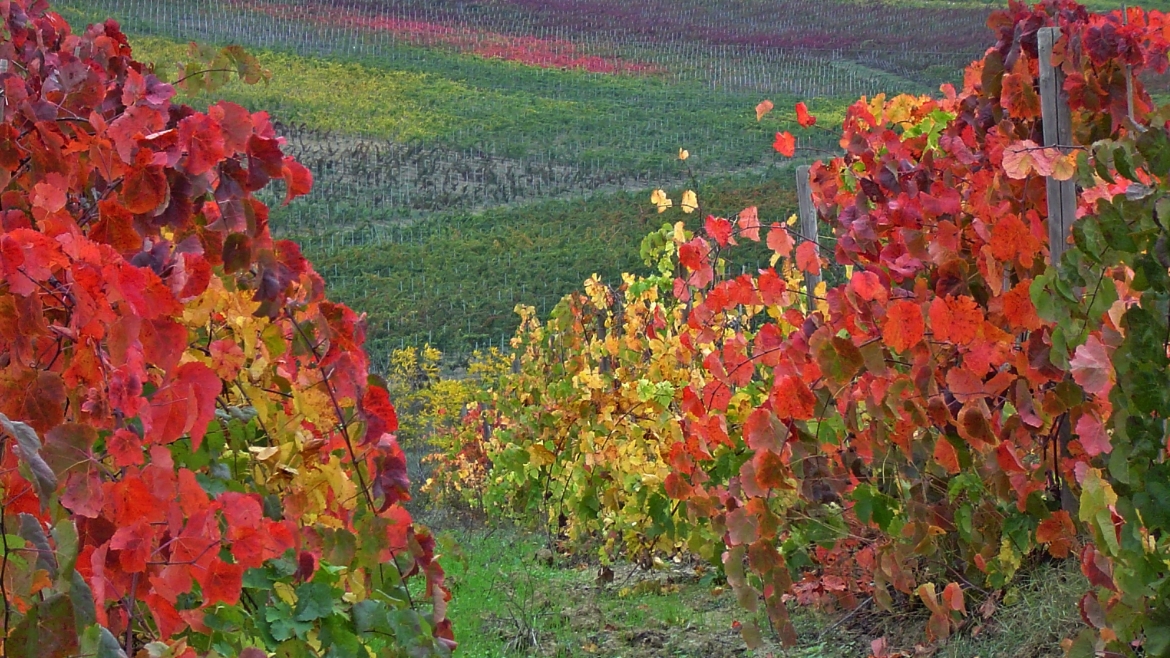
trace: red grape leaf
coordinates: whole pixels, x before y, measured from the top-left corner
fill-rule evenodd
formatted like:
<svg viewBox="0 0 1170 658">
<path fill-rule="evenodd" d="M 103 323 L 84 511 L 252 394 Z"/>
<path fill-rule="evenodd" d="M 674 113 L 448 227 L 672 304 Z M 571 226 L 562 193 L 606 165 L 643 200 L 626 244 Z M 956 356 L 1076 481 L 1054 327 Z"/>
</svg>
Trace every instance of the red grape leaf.
<svg viewBox="0 0 1170 658">
<path fill-rule="evenodd" d="M 122 200 L 127 210 L 135 214 L 147 214 L 163 208 L 170 198 L 170 188 L 163 167 L 151 163 L 149 151 L 144 150 L 139 153 L 136 163 L 126 175 L 122 185 Z"/>
<path fill-rule="evenodd" d="M 211 564 L 210 568 L 205 572 L 196 572 L 204 577 L 198 580 L 203 591 L 202 603 L 206 608 L 218 603 L 223 603 L 230 606 L 237 603 L 241 594 L 243 569 L 240 565 L 227 563 L 217 558 Z"/>
<path fill-rule="evenodd" d="M 670 472 L 664 480 L 664 489 L 668 497 L 677 500 L 686 500 L 691 497 L 694 488 L 682 478 L 678 472 Z"/>
<path fill-rule="evenodd" d="M 888 292 L 886 288 L 882 286 L 881 281 L 876 273 L 865 271 L 858 271 L 853 274 L 848 284 L 848 289 L 865 301 L 876 301 L 883 304 L 888 300 Z"/>
<path fill-rule="evenodd" d="M 789 473 L 782 459 L 777 453 L 767 450 L 756 452 L 751 461 L 754 471 L 756 484 L 765 491 L 784 488 L 788 488 L 787 477 Z"/>
<path fill-rule="evenodd" d="M 1101 342 L 1096 335 L 1090 335 L 1084 344 L 1077 347 L 1073 357 L 1070 361 L 1071 371 L 1074 380 L 1087 392 L 1106 399 L 1116 380 L 1116 376 L 1111 361 L 1112 349 Z"/>
<path fill-rule="evenodd" d="M 704 228 L 707 234 L 714 238 L 720 247 L 725 247 L 729 244 L 736 244 L 732 235 L 733 228 L 730 222 L 725 218 L 708 215 L 705 220 L 704 224 Z"/>
<path fill-rule="evenodd" d="M 1078 609 L 1084 622 L 1095 629 L 1105 629 L 1108 625 L 1108 621 L 1106 613 L 1095 593 L 1091 592 L 1086 592 L 1078 602 Z"/>
<path fill-rule="evenodd" d="M 728 513 L 726 522 L 731 545 L 745 545 L 754 542 L 758 537 L 758 520 L 744 508 L 740 507 Z"/>
<path fill-rule="evenodd" d="M 966 368 L 954 366 L 946 373 L 946 381 L 949 392 L 960 402 L 965 403 L 969 401 L 985 397 L 986 393 L 983 379 Z"/>
<path fill-rule="evenodd" d="M 222 132 L 224 150 L 229 153 L 241 153 L 247 150 L 249 139 L 254 135 L 254 126 L 251 113 L 245 108 L 237 104 L 226 101 L 221 101 L 208 108 L 208 113 Z"/>
<path fill-rule="evenodd" d="M 1034 80 L 1031 74 L 1027 72 L 1026 58 L 1021 57 L 1018 61 L 1023 65 L 1023 70 L 1011 73 L 1003 77 L 1001 97 L 1001 104 L 1013 118 L 1024 119 L 1036 119 L 1040 117 L 1041 111 L 1041 105 L 1040 98 L 1033 86 Z"/>
<path fill-rule="evenodd" d="M 775 139 L 773 144 L 773 148 L 782 155 L 786 157 L 793 157 L 795 154 L 795 149 L 796 145 L 794 136 L 790 133 L 786 131 L 776 133 Z"/>
<path fill-rule="evenodd" d="M 1109 436 L 1100 418 L 1092 411 L 1083 412 L 1075 425 L 1075 432 L 1084 450 L 1091 458 L 1101 454 L 1107 454 L 1113 451 Z"/>
<path fill-rule="evenodd" d="M 1020 460 L 1013 446 L 1007 442 L 1003 442 L 998 445 L 996 449 L 996 456 L 997 462 L 1002 470 L 1006 473 L 1010 474 L 1015 473 L 1023 473 L 1027 472 Z"/>
<path fill-rule="evenodd" d="M 1112 565 L 1110 559 L 1105 555 L 1101 553 L 1091 544 L 1086 544 L 1082 550 L 1081 557 L 1081 570 L 1093 587 L 1104 587 L 1113 591 L 1118 591 L 1112 577 Z"/>
<path fill-rule="evenodd" d="M 746 444 L 753 450 L 760 451 L 769 451 L 779 453 L 788 437 L 788 429 L 771 410 L 761 408 L 753 410 L 745 422 L 743 430 Z"/>
<path fill-rule="evenodd" d="M 64 382 L 59 374 L 45 370 L 38 371 L 36 377 L 23 392 L 24 398 L 21 416 L 23 421 L 28 423 L 37 432 L 44 433 L 60 424 L 64 419 L 66 392 Z"/>
<path fill-rule="evenodd" d="M 362 399 L 362 412 L 366 420 L 367 429 L 362 443 L 374 443 L 380 440 L 384 434 L 396 432 L 398 428 L 398 420 L 395 408 L 391 402 L 387 390 L 379 385 L 369 385 Z"/>
<path fill-rule="evenodd" d="M 113 505 L 113 515 L 111 519 L 117 526 L 132 524 L 141 518 L 151 522 L 163 522 L 166 517 L 167 506 L 161 501 L 157 499 L 137 472 L 130 470 L 122 479 L 115 482 L 107 482 L 104 486 L 107 498 Z"/>
<path fill-rule="evenodd" d="M 1029 227 L 1015 214 L 1009 213 L 995 221 L 990 228 L 990 245 L 992 256 L 1001 261 L 1008 262 L 1018 261 L 1023 268 L 1028 269 L 1032 267 L 1034 257 L 1041 247 L 1040 243 L 1032 234 Z"/>
<path fill-rule="evenodd" d="M 186 159 L 183 163 L 183 168 L 190 176 L 199 176 L 211 170 L 225 157 L 225 142 L 219 124 L 209 116 L 204 114 L 194 114 L 183 119 L 179 124 L 179 139 L 187 153 Z"/>
<path fill-rule="evenodd" d="M 810 114 L 805 103 L 803 102 L 798 102 L 795 106 L 796 115 L 798 124 L 802 127 L 807 128 L 811 127 L 816 124 L 817 118 Z"/>
<path fill-rule="evenodd" d="M 311 171 L 292 158 L 286 156 L 283 160 L 282 175 L 286 183 L 286 196 L 284 200 L 284 206 L 297 197 L 307 194 L 311 191 L 313 183 L 313 176 Z"/>
<path fill-rule="evenodd" d="M 143 464 L 144 460 L 142 443 L 137 434 L 127 429 L 119 429 L 107 439 L 106 444 L 107 452 L 113 457 L 115 466 L 121 468 Z"/>
<path fill-rule="evenodd" d="M 783 296 L 787 289 L 787 283 L 779 277 L 773 268 L 767 268 L 761 272 L 757 279 L 757 284 L 760 293 L 761 299 L 765 305 L 778 305 L 783 303 Z M 775 325 L 768 324 L 764 327 L 773 327 L 771 331 L 775 331 Z"/>
<path fill-rule="evenodd" d="M 965 612 L 965 604 L 963 592 L 961 586 L 955 582 L 951 582 L 944 588 L 943 595 L 943 601 L 949 610 L 962 613 Z"/>
<path fill-rule="evenodd" d="M 81 517 L 96 518 L 100 515 L 105 503 L 102 477 L 99 471 L 90 464 L 84 469 L 76 470 L 68 475 L 61 498 L 61 504 Z"/>
<path fill-rule="evenodd" d="M 120 525 L 111 539 L 109 544 L 110 548 L 118 551 L 118 557 L 121 568 L 127 573 L 140 573 L 146 571 L 147 564 L 153 549 L 154 532 L 149 522 L 143 518 L 138 518 L 130 523 Z"/>
<path fill-rule="evenodd" d="M 796 262 L 799 269 L 814 275 L 819 275 L 821 271 L 821 265 L 817 245 L 810 240 L 806 240 L 799 245 L 796 250 Z"/>
</svg>

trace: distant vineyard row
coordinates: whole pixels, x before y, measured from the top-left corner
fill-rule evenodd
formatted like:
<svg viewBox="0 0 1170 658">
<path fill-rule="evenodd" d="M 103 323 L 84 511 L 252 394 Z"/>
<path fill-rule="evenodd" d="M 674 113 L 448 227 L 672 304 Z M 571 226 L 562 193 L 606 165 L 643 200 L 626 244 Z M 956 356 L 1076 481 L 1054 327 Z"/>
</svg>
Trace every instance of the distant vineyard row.
<svg viewBox="0 0 1170 658">
<path fill-rule="evenodd" d="M 407 345 L 435 344 L 457 361 L 474 349 L 498 344 L 512 335 L 519 321 L 513 307 L 521 302 L 547 312 L 567 293 L 580 287 L 582 280 L 595 273 L 611 284 L 620 284 L 620 273 L 645 271 L 638 249 L 643 236 L 668 221 L 702 222 L 698 214 L 685 215 L 676 209 L 658 215 L 646 192 L 599 195 L 587 200 L 541 202 L 513 209 L 499 208 L 480 213 L 442 213 L 412 224 L 366 223 L 358 227 L 291 234 L 318 267 L 335 297 L 363 309 L 368 315 L 371 368 L 382 371 L 392 349 Z M 698 189 L 703 211 L 730 216 L 748 205 L 758 205 L 761 219 L 780 222 L 795 210 L 791 169 L 777 169 L 766 173 L 732 177 L 710 182 Z M 730 267 L 754 271 L 768 262 L 763 250 L 744 249 Z"/>
<path fill-rule="evenodd" d="M 893 90 L 892 83 L 926 89 L 956 78 L 958 70 L 982 52 L 978 40 L 987 11 L 975 9 L 916 10 L 885 5 L 849 5 L 849 30 L 825 28 L 840 17 L 840 3 L 817 0 L 791 0 L 751 5 L 765 13 L 736 13 L 730 3 L 703 3 L 663 0 L 647 3 L 543 3 L 387 2 L 274 2 L 270 0 L 72 0 L 67 6 L 95 17 L 105 12 L 119 18 L 134 32 L 208 41 L 234 41 L 258 47 L 284 49 L 306 55 L 413 59 L 420 55 L 402 52 L 400 47 L 441 48 L 548 68 L 667 76 L 674 81 L 700 81 L 710 88 L 817 96 L 853 96 Z"/>
</svg>

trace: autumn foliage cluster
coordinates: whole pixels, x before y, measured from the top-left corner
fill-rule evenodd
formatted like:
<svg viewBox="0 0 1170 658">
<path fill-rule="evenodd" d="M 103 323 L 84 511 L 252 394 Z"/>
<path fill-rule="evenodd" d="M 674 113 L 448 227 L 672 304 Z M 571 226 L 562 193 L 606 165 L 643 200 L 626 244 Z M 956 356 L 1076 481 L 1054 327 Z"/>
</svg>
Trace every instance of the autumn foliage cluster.
<svg viewBox="0 0 1170 658">
<path fill-rule="evenodd" d="M 399 504 L 409 497 L 404 457 L 395 440 L 396 416 L 384 384 L 367 373 L 363 318 L 324 297 L 324 283 L 293 243 L 271 238 L 267 207 L 253 195 L 275 181 L 284 186 L 287 201 L 310 191 L 311 173 L 285 154 L 267 116 L 229 103 L 212 105 L 205 114 L 171 102 L 176 90 L 134 59 L 126 38 L 112 20 L 76 34 L 40 0 L 0 1 L 0 448 L 0 581 L 3 593 L 3 656 L 60 656 L 331 655 L 446 654 L 453 645 L 434 540 Z M 181 83 L 205 88 L 230 75 L 256 82 L 265 74 L 242 50 L 193 53 Z"/>
<path fill-rule="evenodd" d="M 1071 656 L 1127 655 L 1170 656 L 1170 491 L 1166 423 L 1170 415 L 1170 276 L 1170 110 L 1155 107 L 1141 80 L 1168 68 L 1170 15 L 1138 9 L 1098 16 L 1067 0 L 1049 0 L 1030 8 L 1015 1 L 989 19 L 994 45 L 966 70 L 961 90 L 944 86 L 939 97 L 880 96 L 853 104 L 844 119 L 840 157 L 813 165 L 810 176 L 816 210 L 836 235 L 835 253 L 822 255 L 784 222 L 761 219 L 753 207 L 731 218 L 709 216 L 693 233 L 681 222 L 648 237 L 642 252 L 656 272 L 609 287 L 596 279 L 563 301 L 544 323 L 526 309 L 518 335 L 519 367 L 485 395 L 447 447 L 451 470 L 475 474 L 473 493 L 503 513 L 538 509 L 566 539 L 600 538 L 604 556 L 624 551 L 650 564 L 658 553 L 689 550 L 720 564 L 745 609 L 763 605 L 783 639 L 794 640 L 785 605 L 791 602 L 849 608 L 870 597 L 886 609 L 912 599 L 929 611 L 928 635 L 939 641 L 956 631 L 1035 554 L 1077 559 L 1092 588 L 1078 603 L 1087 630 L 1065 643 Z M 1060 28 L 1053 55 L 1072 114 L 1073 142 L 1043 148 L 1038 30 Z M 1046 177 L 1077 182 L 1077 217 L 1059 263 L 1049 263 Z M 762 241 L 774 252 L 773 267 L 737 276 L 724 266 L 727 251 L 746 241 Z M 829 257 L 846 269 L 846 281 L 809 300 L 798 275 L 819 272 Z M 774 148 L 791 154 L 794 137 L 781 133 Z M 742 623 L 749 644 L 760 640 L 760 627 Z"/>
</svg>

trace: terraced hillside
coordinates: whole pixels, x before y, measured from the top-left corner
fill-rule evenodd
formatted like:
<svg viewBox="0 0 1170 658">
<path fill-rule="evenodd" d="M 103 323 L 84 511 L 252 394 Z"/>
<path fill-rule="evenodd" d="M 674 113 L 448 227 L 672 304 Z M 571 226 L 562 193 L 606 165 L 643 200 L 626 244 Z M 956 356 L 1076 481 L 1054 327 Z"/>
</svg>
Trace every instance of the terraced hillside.
<svg viewBox="0 0 1170 658">
<path fill-rule="evenodd" d="M 317 175 L 313 195 L 273 214 L 277 232 L 300 241 L 342 299 L 369 311 L 374 350 L 429 341 L 452 353 L 499 341 L 511 333 L 517 302 L 545 308 L 595 270 L 610 277 L 639 267 L 639 237 L 665 221 L 697 221 L 708 212 L 731 214 L 755 204 L 772 221 L 793 211 L 790 164 L 769 148 L 775 131 L 794 130 L 801 157 L 826 155 L 840 148 L 829 130 L 796 130 L 792 106 L 804 99 L 825 127 L 839 122 L 844 106 L 861 95 L 907 91 L 927 93 L 960 76 L 963 65 L 983 52 L 991 37 L 984 24 L 992 5 L 981 2 L 855 2 L 843 0 L 650 0 L 633 4 L 616 0 L 319 0 L 297 3 L 262 0 L 69 0 L 60 10 L 74 24 L 112 14 L 125 25 L 141 58 L 154 62 L 163 79 L 176 79 L 176 64 L 187 59 L 187 41 L 240 43 L 257 53 L 273 75 L 269 85 L 230 86 L 216 95 L 270 111 L 294 152 Z M 674 209 L 658 216 L 648 201 L 651 189 L 697 189 L 702 209 L 691 216 Z M 777 110 L 758 121 L 753 107 L 767 97 Z M 685 164 L 677 159 L 680 147 L 691 152 Z"/>
</svg>

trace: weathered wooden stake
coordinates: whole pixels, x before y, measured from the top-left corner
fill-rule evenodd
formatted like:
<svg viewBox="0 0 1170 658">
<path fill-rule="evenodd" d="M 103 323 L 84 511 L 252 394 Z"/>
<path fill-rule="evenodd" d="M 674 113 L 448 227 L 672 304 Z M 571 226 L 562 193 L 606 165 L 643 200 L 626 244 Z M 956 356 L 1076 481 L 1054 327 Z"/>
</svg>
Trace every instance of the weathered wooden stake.
<svg viewBox="0 0 1170 658">
<path fill-rule="evenodd" d="M 819 258 L 819 236 L 817 214 L 813 204 L 809 174 L 810 174 L 810 166 L 804 165 L 796 168 L 797 198 L 798 196 L 800 229 L 801 235 L 815 245 Z M 805 273 L 809 301 L 808 308 L 811 309 L 815 307 L 815 290 L 822 278 L 818 275 Z"/>
<path fill-rule="evenodd" d="M 1051 62 L 1054 43 L 1061 37 L 1059 28 L 1050 27 L 1038 30 L 1040 69 L 1040 79 L 1044 146 L 1068 147 L 1072 145 L 1071 115 L 1067 95 L 1063 90 L 1064 78 L 1063 72 L 1053 67 Z M 1076 189 L 1074 180 L 1060 181 L 1048 176 L 1046 182 L 1047 194 L 1050 265 L 1057 265 L 1063 252 L 1076 213 Z"/>
<path fill-rule="evenodd" d="M 1040 70 L 1040 79 L 1044 146 L 1056 146 L 1066 153 L 1072 145 L 1071 115 L 1067 95 L 1063 89 L 1064 73 L 1051 65 L 1053 46 L 1060 36 L 1060 28 L 1043 28 L 1038 31 Z M 1076 204 L 1076 188 L 1074 180 L 1059 181 L 1049 176 L 1046 180 L 1049 232 L 1050 266 L 1057 266 L 1064 251 L 1072 224 L 1075 220 Z M 1078 514 L 1079 503 L 1066 481 L 1060 477 L 1057 456 L 1054 448 L 1053 469 L 1060 484 L 1062 508 L 1074 515 Z M 1060 423 L 1057 440 L 1060 456 L 1069 456 L 1068 445 L 1072 437 L 1071 419 L 1066 415 Z"/>
</svg>

